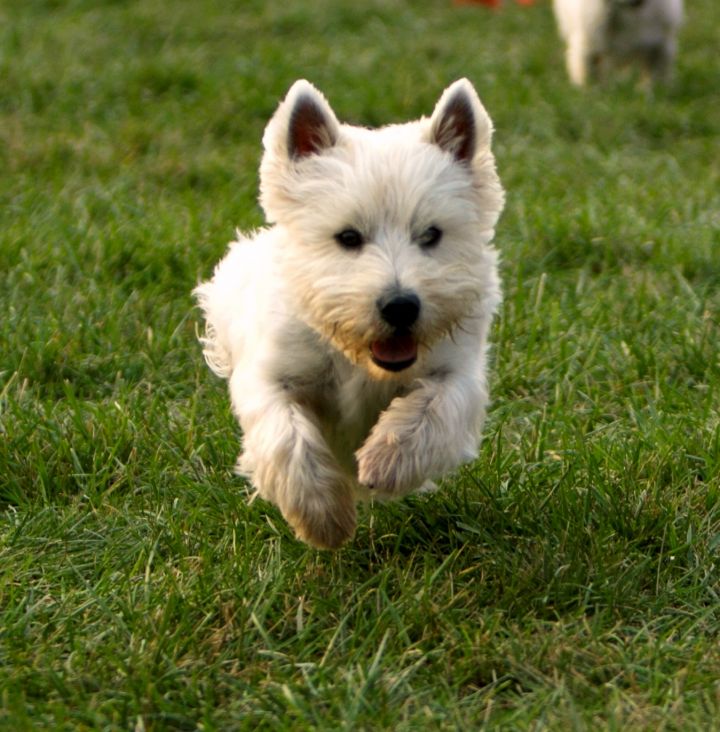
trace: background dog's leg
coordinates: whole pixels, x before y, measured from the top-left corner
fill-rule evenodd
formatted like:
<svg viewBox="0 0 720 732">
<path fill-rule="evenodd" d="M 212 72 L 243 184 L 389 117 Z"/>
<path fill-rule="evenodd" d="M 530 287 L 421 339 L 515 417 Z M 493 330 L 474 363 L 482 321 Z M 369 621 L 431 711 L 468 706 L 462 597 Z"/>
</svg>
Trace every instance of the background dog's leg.
<svg viewBox="0 0 720 732">
<path fill-rule="evenodd" d="M 359 482 L 382 496 L 399 496 L 418 488 L 428 479 L 440 476 L 476 456 L 479 437 L 488 397 L 485 384 L 476 378 L 449 376 L 442 379 L 424 379 L 419 387 L 406 396 L 396 398 L 381 416 L 365 443 L 356 453 Z"/>
<path fill-rule="evenodd" d="M 250 390 L 244 374 L 230 379 L 233 404 L 244 432 L 243 452 L 238 462 L 239 471 L 249 477 L 260 496 L 275 503 L 300 539 L 319 548 L 336 548 L 353 536 L 356 523 L 355 502 L 349 480 L 340 470 L 321 434 L 311 411 L 296 402 L 281 385 L 254 381 Z"/>
<path fill-rule="evenodd" d="M 568 74 L 571 81 L 578 86 L 584 86 L 588 80 L 590 60 L 590 54 L 585 37 L 579 34 L 575 34 L 569 38 L 566 53 L 566 65 Z"/>
<path fill-rule="evenodd" d="M 649 85 L 661 83 L 666 83 L 670 81 L 672 68 L 676 50 L 676 42 L 672 39 L 658 44 L 646 49 L 643 58 L 645 75 L 649 81 L 645 82 Z"/>
</svg>

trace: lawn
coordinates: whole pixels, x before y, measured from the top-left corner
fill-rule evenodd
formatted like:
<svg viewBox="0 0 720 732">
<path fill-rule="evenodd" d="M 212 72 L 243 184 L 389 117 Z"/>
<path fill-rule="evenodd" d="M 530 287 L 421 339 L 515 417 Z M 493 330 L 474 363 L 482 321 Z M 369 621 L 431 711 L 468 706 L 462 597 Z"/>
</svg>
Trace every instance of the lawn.
<svg viewBox="0 0 720 732">
<path fill-rule="evenodd" d="M 457 730 L 704 730 L 720 728 L 720 132 L 716 0 L 691 1 L 674 84 L 647 98 L 626 78 L 584 92 L 569 87 L 548 1 L 525 7 L 507 0 L 499 12 L 429 0 L 332 1 L 0 0 L 0 730 Z M 236 227 L 252 229 L 264 221 L 256 199 L 262 128 L 293 79 L 307 77 L 327 94 L 340 119 L 373 126 L 428 114 L 445 85 L 462 75 L 472 79 L 496 124 L 495 151 L 509 201 L 497 231 L 506 299 L 493 334 L 492 407 L 479 460 L 447 479 L 438 494 L 362 509 L 355 541 L 336 553 L 314 551 L 295 541 L 276 509 L 260 501 L 249 503 L 245 484 L 231 472 L 241 441 L 224 386 L 204 365 L 196 338 L 202 324 L 189 292 L 220 258 Z"/>
</svg>

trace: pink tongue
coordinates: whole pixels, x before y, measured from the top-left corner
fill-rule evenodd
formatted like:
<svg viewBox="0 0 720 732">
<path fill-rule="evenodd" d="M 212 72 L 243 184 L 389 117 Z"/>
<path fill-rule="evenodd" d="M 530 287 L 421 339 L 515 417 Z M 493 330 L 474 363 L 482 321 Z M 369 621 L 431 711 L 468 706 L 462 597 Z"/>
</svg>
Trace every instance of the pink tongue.
<svg viewBox="0 0 720 732">
<path fill-rule="evenodd" d="M 390 336 L 386 339 L 375 341 L 371 344 L 371 351 L 374 357 L 379 361 L 390 363 L 398 363 L 415 359 L 417 355 L 417 344 L 414 338 L 408 334 Z"/>
</svg>

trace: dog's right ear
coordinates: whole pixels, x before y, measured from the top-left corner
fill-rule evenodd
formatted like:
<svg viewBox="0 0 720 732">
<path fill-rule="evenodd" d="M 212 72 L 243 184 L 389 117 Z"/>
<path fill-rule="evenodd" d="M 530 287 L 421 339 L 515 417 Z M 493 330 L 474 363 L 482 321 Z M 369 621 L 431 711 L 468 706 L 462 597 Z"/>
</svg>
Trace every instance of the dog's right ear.
<svg viewBox="0 0 720 732">
<path fill-rule="evenodd" d="M 492 123 L 473 86 L 467 79 L 460 79 L 446 89 L 436 106 L 430 122 L 430 141 L 449 153 L 459 162 L 471 164 L 477 152 L 486 149 L 490 146 L 493 128 Z"/>
<path fill-rule="evenodd" d="M 320 153 L 336 143 L 339 135 L 339 123 L 324 96 L 311 84 L 303 79 L 295 82 L 266 128 L 263 142 L 266 150 L 280 156 L 285 156 L 291 160 L 297 160 Z"/>
</svg>

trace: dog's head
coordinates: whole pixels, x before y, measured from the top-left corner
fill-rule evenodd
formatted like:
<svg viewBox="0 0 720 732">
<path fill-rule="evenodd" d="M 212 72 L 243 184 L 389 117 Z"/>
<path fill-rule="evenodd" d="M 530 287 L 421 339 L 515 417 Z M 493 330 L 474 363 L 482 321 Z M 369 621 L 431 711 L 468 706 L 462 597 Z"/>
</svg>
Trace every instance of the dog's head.
<svg viewBox="0 0 720 732">
<path fill-rule="evenodd" d="M 269 221 L 283 229 L 284 250 L 277 253 L 285 282 L 301 318 L 375 378 L 407 377 L 440 339 L 452 334 L 457 327 L 472 328 L 474 318 L 485 322 L 500 298 L 495 272 L 496 253 L 489 245 L 504 199 L 491 150 L 492 123 L 469 80 L 459 80 L 444 92 L 430 118 L 373 130 L 340 124 L 324 97 L 307 81 L 296 82 L 268 125 L 263 139 L 265 151 L 261 167 L 261 201 Z"/>
</svg>

